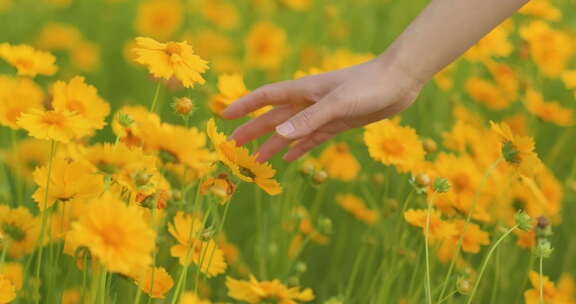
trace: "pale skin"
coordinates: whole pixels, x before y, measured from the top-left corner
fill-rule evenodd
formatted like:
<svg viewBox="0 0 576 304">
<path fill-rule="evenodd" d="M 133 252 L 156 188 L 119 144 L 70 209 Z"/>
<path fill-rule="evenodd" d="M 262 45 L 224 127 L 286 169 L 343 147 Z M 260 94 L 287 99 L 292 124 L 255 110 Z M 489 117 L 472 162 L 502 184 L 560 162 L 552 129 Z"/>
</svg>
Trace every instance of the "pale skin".
<svg viewBox="0 0 576 304">
<path fill-rule="evenodd" d="M 288 152 L 282 158 L 287 161 L 294 161 L 312 149 L 338 134 L 353 128 L 357 128 L 398 114 L 413 103 L 423 87 L 436 73 L 455 60 L 490 31 L 521 8 L 528 0 L 433 0 L 383 54 L 370 61 L 344 69 L 266 85 L 238 100 L 223 111 L 222 116 L 226 119 L 237 119 L 265 106 L 272 105 L 274 109 L 238 127 L 231 136 L 239 146 L 273 132 L 269 139 L 261 145 L 256 153 L 259 161 L 265 161 L 289 146 Z"/>
</svg>

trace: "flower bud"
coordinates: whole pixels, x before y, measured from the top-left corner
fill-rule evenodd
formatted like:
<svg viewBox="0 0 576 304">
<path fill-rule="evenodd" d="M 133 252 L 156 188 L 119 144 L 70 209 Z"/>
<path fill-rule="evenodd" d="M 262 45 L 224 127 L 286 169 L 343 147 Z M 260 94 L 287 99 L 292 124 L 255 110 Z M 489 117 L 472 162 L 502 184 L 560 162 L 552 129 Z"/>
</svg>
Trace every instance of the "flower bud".
<svg viewBox="0 0 576 304">
<path fill-rule="evenodd" d="M 333 228 L 332 221 L 328 218 L 325 217 L 320 219 L 318 225 L 319 229 L 322 234 L 331 234 L 333 230 Z"/>
<path fill-rule="evenodd" d="M 516 213 L 515 218 L 515 222 L 519 229 L 520 229 L 524 231 L 528 231 L 532 229 L 531 220 L 530 216 L 525 212 L 521 210 Z"/>
<path fill-rule="evenodd" d="M 536 247 L 534 252 L 537 257 L 542 258 L 546 258 L 550 257 L 553 251 L 553 249 L 549 241 L 545 239 L 539 239 Z"/>
<path fill-rule="evenodd" d="M 295 266 L 295 270 L 300 273 L 305 273 L 307 270 L 307 266 L 305 262 L 299 261 Z"/>
<path fill-rule="evenodd" d="M 130 128 L 135 121 L 132 117 L 132 116 L 126 113 L 121 113 L 117 115 L 117 120 L 119 124 L 125 128 Z"/>
<path fill-rule="evenodd" d="M 463 278 L 458 278 L 456 283 L 456 287 L 459 293 L 465 295 L 469 294 L 470 291 L 472 286 L 470 285 L 472 285 L 469 279 Z"/>
<path fill-rule="evenodd" d="M 307 162 L 304 162 L 300 165 L 299 170 L 300 173 L 305 176 L 311 176 L 314 174 L 315 170 L 315 165 L 311 162 L 305 161 Z"/>
<path fill-rule="evenodd" d="M 382 173 L 375 173 L 372 177 L 373 182 L 379 185 L 385 184 L 384 183 L 386 179 L 384 174 Z"/>
<path fill-rule="evenodd" d="M 437 149 L 437 145 L 435 141 L 429 138 L 427 138 L 422 141 L 423 146 L 424 150 L 428 153 L 432 153 L 436 151 Z"/>
<path fill-rule="evenodd" d="M 328 175 L 325 170 L 317 170 L 312 177 L 312 181 L 316 184 L 322 184 L 327 181 Z"/>
<path fill-rule="evenodd" d="M 435 192 L 440 193 L 444 193 L 449 191 L 450 187 L 450 185 L 447 179 L 443 178 L 439 178 L 437 177 L 434 181 L 433 185 L 432 187 Z"/>
<path fill-rule="evenodd" d="M 176 112 L 181 115 L 186 116 L 192 113 L 195 109 L 193 102 L 188 98 L 187 97 L 183 97 L 175 100 L 173 104 L 173 107 Z"/>
<path fill-rule="evenodd" d="M 421 187 L 426 187 L 430 185 L 431 183 L 431 179 L 429 175 L 424 173 L 423 173 L 416 175 L 415 180 L 416 184 Z"/>
<path fill-rule="evenodd" d="M 138 186 L 143 186 L 147 185 L 150 181 L 153 175 L 145 172 L 139 171 L 140 172 L 136 172 L 133 176 L 133 179 L 134 183 Z"/>
<path fill-rule="evenodd" d="M 216 231 L 212 228 L 207 228 L 201 233 L 200 238 L 204 241 L 208 241 L 212 239 L 216 233 Z"/>
</svg>

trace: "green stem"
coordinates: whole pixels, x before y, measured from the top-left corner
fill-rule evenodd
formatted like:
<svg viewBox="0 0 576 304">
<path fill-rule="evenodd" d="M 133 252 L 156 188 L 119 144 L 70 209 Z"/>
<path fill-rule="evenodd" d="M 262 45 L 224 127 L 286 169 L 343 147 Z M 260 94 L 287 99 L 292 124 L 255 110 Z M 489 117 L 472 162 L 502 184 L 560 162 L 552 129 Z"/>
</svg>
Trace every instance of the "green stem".
<svg viewBox="0 0 576 304">
<path fill-rule="evenodd" d="M 501 155 L 484 173 L 482 177 L 481 182 L 475 193 L 474 199 L 469 211 L 457 244 L 456 248 L 452 257 L 448 271 L 444 281 L 443 287 L 439 295 L 439 299 L 443 297 L 448 287 L 452 274 L 455 265 L 456 259 L 460 252 L 463 243 L 464 237 L 468 227 L 468 225 L 474 212 L 479 199 L 481 189 L 485 186 L 489 176 L 491 173 L 498 165 L 503 158 Z"/>
<path fill-rule="evenodd" d="M 457 290 L 453 290 L 452 292 L 447 295 L 443 298 L 438 301 L 437 304 L 440 304 L 444 302 L 450 298 L 451 297 L 459 291 Z"/>
<path fill-rule="evenodd" d="M 430 215 L 432 211 L 432 202 L 434 198 L 435 193 L 433 193 L 432 196 L 428 202 L 427 214 L 426 218 L 425 239 L 425 247 L 426 269 L 426 292 L 428 304 L 432 304 L 432 298 L 431 281 L 430 268 L 429 245 L 429 237 L 430 219 Z"/>
<path fill-rule="evenodd" d="M 540 304 L 544 304 L 543 287 L 543 256 L 540 256 L 539 259 L 539 290 Z"/>
<path fill-rule="evenodd" d="M 56 142 L 53 140 L 51 140 L 49 160 L 48 163 L 48 169 L 45 189 L 45 193 L 43 206 L 42 215 L 41 229 L 38 241 L 39 251 L 37 257 L 35 276 L 36 282 L 40 282 L 40 276 L 42 261 L 44 236 L 47 224 L 48 218 L 48 202 L 50 183 L 52 172 L 53 162 L 56 149 Z M 37 302 L 38 304 L 40 296 L 38 297 Z"/>
<path fill-rule="evenodd" d="M 20 162 L 20 155 L 19 151 L 15 151 L 15 147 L 17 142 L 17 130 L 11 130 L 11 147 L 15 153 L 13 153 L 14 157 L 15 165 L 15 171 L 19 173 L 22 169 L 22 165 Z M 14 176 L 14 180 L 16 187 L 16 194 L 17 200 L 16 205 L 19 206 L 24 203 L 24 182 L 21 177 Z"/>
<path fill-rule="evenodd" d="M 158 102 L 161 85 L 161 81 L 159 80 L 156 87 L 153 100 L 150 108 L 150 112 L 155 113 L 156 111 L 157 106 Z"/>
<path fill-rule="evenodd" d="M 487 267 L 489 261 L 494 252 L 501 242 L 517 228 L 518 228 L 518 225 L 515 225 L 503 234 L 496 242 L 490 250 L 487 255 L 486 258 L 483 263 L 473 288 L 468 299 L 467 304 L 471 304 L 474 297 L 480 284 L 483 275 Z"/>
</svg>

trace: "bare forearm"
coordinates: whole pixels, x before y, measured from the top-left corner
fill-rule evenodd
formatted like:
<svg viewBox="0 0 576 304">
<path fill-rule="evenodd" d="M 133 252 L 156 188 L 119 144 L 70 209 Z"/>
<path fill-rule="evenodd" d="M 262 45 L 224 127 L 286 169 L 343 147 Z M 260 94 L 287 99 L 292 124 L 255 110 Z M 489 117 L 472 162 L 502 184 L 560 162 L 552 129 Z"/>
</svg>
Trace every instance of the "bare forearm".
<svg viewBox="0 0 576 304">
<path fill-rule="evenodd" d="M 384 64 L 392 64 L 419 81 L 426 82 L 435 74 L 460 56 L 468 49 L 494 28 L 521 8 L 528 0 L 433 0 L 410 25 L 379 58 Z"/>
</svg>

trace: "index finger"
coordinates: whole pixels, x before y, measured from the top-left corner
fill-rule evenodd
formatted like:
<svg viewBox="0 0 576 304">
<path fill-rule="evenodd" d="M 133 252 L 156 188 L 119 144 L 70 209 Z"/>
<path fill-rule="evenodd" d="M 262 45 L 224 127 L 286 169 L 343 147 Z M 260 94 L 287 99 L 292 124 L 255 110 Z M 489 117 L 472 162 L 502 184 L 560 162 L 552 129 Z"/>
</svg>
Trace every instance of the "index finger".
<svg viewBox="0 0 576 304">
<path fill-rule="evenodd" d="M 306 101 L 306 91 L 303 83 L 296 80 L 289 80 L 263 86 L 257 89 L 251 93 L 239 99 L 222 111 L 221 116 L 226 119 L 235 119 L 240 118 L 267 105 L 278 105 L 290 103 L 298 103 Z"/>
</svg>

